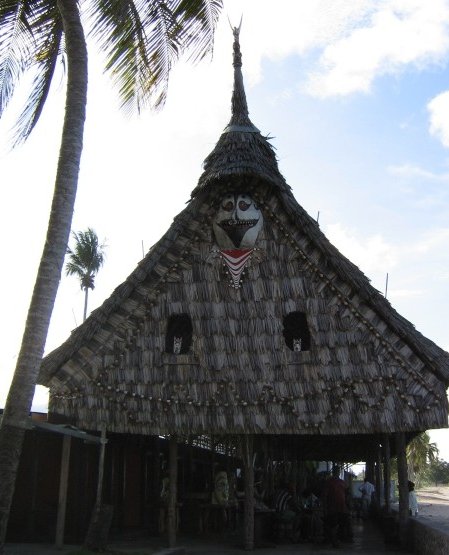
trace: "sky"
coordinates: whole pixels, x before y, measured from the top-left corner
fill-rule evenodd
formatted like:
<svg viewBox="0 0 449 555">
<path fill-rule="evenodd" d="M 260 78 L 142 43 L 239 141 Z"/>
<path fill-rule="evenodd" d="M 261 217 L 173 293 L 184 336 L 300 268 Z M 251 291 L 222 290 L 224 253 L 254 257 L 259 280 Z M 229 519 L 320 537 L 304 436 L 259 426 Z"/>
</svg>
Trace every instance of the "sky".
<svg viewBox="0 0 449 555">
<path fill-rule="evenodd" d="M 202 165 L 229 120 L 233 77 L 231 24 L 238 25 L 243 14 L 240 39 L 243 58 L 243 73 L 251 120 L 276 148 L 280 169 L 299 203 L 315 218 L 330 241 L 364 272 L 378 290 L 386 294 L 393 307 L 442 348 L 449 351 L 449 327 L 444 320 L 449 308 L 449 0 L 276 0 L 224 0 L 224 9 L 217 30 L 214 57 L 196 66 L 181 62 L 172 73 L 166 105 L 158 114 L 148 110 L 134 118 L 120 111 L 118 97 L 107 77 L 102 74 L 101 58 L 91 53 L 87 118 L 78 192 L 72 228 L 75 232 L 92 226 L 107 245 L 106 261 L 88 301 L 90 311 L 99 306 L 134 269 L 145 252 L 164 234 L 177 214 L 183 209 L 202 172 Z M 2 355 L 0 365 L 0 407 L 4 404 L 20 346 L 26 314 L 45 237 L 56 168 L 64 104 L 64 80 L 58 76 L 46 109 L 27 143 L 11 151 L 10 131 L 23 97 L 20 93 L 0 123 L 0 238 L 3 260 L 0 284 L 3 295 Z M 82 320 L 83 294 L 75 278 L 62 276 L 45 349 L 47 353 L 62 343 Z M 431 431 L 440 451 L 440 457 L 449 461 L 449 430 Z M 47 399 L 46 389 L 38 386 L 32 409 L 45 411 Z"/>
</svg>

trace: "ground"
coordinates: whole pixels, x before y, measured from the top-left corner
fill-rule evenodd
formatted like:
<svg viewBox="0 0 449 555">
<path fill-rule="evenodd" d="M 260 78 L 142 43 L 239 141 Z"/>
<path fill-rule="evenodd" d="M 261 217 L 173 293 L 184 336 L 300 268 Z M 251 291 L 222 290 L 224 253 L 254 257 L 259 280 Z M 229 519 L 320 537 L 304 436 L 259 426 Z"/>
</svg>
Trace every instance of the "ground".
<svg viewBox="0 0 449 555">
<path fill-rule="evenodd" d="M 417 492 L 419 511 L 419 516 L 424 516 L 427 518 L 433 518 L 437 519 L 444 518 L 449 522 L 449 486 L 437 486 L 435 487 L 430 487 L 420 488 Z"/>
</svg>

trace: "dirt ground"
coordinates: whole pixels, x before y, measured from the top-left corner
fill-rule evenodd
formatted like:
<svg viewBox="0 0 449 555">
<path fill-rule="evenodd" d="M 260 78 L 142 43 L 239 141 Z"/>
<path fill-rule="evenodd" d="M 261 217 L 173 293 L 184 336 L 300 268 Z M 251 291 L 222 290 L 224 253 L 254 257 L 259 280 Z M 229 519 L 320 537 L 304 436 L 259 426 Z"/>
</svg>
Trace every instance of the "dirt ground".
<svg viewBox="0 0 449 555">
<path fill-rule="evenodd" d="M 418 505 L 419 511 L 419 516 L 424 516 L 430 518 L 434 517 L 439 519 L 444 518 L 449 522 L 449 486 L 438 486 L 436 487 L 427 487 L 417 490 Z"/>
</svg>

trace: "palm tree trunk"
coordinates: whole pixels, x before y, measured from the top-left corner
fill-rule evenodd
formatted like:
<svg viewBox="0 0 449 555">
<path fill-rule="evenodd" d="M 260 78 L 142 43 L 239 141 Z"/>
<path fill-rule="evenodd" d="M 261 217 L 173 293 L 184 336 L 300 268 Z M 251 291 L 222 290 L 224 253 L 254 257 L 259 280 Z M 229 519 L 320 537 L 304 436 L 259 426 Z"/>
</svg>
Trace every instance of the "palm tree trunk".
<svg viewBox="0 0 449 555">
<path fill-rule="evenodd" d="M 46 239 L 37 275 L 15 371 L 5 406 L 0 432 L 0 553 L 2 553 L 5 540 L 8 518 L 14 491 L 15 481 L 22 448 L 26 422 L 29 416 L 51 316 L 58 288 L 69 236 L 76 194 L 82 146 L 87 96 L 87 52 L 84 34 L 78 9 L 77 0 L 56 0 L 63 20 L 68 66 L 68 76 L 65 113 L 54 192 Z"/>
<path fill-rule="evenodd" d="M 89 288 L 87 287 L 84 288 L 85 293 L 84 304 L 83 318 L 83 322 L 86 320 L 87 316 L 88 297 L 88 294 Z"/>
</svg>

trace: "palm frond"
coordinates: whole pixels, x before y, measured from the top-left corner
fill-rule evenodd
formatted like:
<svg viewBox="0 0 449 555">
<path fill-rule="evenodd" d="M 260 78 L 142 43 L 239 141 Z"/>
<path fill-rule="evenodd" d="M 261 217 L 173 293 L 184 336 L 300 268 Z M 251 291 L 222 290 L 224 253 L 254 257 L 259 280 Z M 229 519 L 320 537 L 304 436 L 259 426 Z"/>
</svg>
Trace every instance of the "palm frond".
<svg viewBox="0 0 449 555">
<path fill-rule="evenodd" d="M 34 15 L 31 27 L 34 37 L 32 54 L 33 58 L 32 66 L 36 72 L 28 99 L 22 112 L 17 120 L 14 130 L 15 141 L 14 146 L 26 140 L 38 121 L 47 99 L 57 62 L 62 52 L 63 27 L 60 15 L 54 0 L 40 0 L 34 4 Z"/>
<path fill-rule="evenodd" d="M 143 79 L 140 83 L 143 102 L 148 102 L 156 109 L 164 105 L 167 93 L 169 76 L 172 67 L 179 57 L 182 51 L 182 29 L 174 14 L 169 2 L 162 0 L 155 0 L 149 3 L 149 9 L 144 13 L 143 24 L 147 32 L 146 48 L 150 62 L 149 80 L 146 75 L 142 74 Z"/>
<path fill-rule="evenodd" d="M 214 39 L 214 33 L 223 4 L 222 0 L 180 0 L 175 11 L 175 16 L 179 22 L 183 32 L 182 40 L 183 46 L 183 50 L 189 52 L 188 58 L 196 63 L 201 60 L 206 56 L 213 53 Z"/>
<path fill-rule="evenodd" d="M 16 87 L 20 81 L 22 75 L 31 62 L 31 50 L 33 37 L 29 21 L 31 14 L 29 2 L 13 0 L 3 0 L 0 4 L 0 26 L 1 30 L 0 37 L 0 118 L 8 105 Z"/>
<path fill-rule="evenodd" d="M 222 2 L 217 0 L 94 0 L 89 11 L 89 17 L 93 29 L 92 34 L 107 55 L 106 71 L 111 73 L 113 80 L 118 87 L 122 108 L 128 111 L 139 112 L 146 104 L 156 108 L 163 106 L 167 93 L 169 74 L 174 63 L 184 51 L 189 50 L 195 62 L 211 51 L 213 43 L 213 34 Z"/>
</svg>

